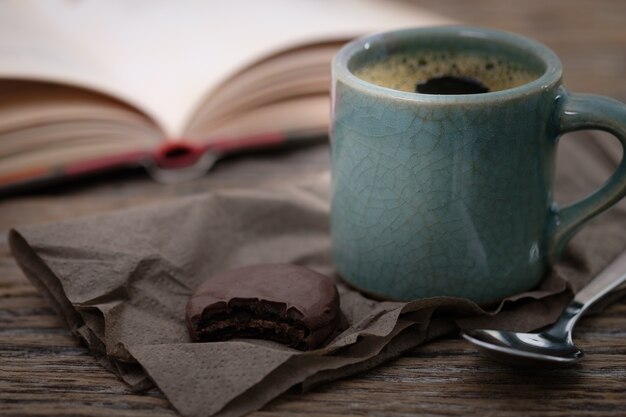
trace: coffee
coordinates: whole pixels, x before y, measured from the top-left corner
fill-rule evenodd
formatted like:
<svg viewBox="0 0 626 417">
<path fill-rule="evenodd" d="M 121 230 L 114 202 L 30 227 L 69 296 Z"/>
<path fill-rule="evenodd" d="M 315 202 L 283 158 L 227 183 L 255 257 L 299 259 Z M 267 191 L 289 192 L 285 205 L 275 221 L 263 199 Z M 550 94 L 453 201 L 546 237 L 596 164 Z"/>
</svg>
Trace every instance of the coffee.
<svg viewBox="0 0 626 417">
<path fill-rule="evenodd" d="M 395 53 L 375 61 L 361 64 L 353 70 L 356 76 L 368 82 L 392 89 L 409 92 L 417 92 L 425 94 L 475 94 L 505 90 L 525 84 L 537 78 L 541 75 L 536 69 L 529 68 L 521 63 L 496 55 L 486 55 L 458 52 L 434 51 L 415 51 L 406 53 Z"/>
<path fill-rule="evenodd" d="M 424 82 L 419 82 L 416 86 L 416 92 L 427 94 L 477 94 L 489 92 L 489 89 L 479 81 L 470 77 L 463 76 L 459 77 L 447 75 L 443 76 L 431 78 Z"/>
</svg>

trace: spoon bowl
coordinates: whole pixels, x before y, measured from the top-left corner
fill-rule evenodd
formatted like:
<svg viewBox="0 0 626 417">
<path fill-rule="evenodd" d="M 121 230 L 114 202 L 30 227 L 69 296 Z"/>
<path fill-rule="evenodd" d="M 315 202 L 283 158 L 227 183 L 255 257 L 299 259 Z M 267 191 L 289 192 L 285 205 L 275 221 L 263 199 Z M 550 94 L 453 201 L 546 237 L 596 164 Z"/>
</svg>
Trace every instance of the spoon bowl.
<svg viewBox="0 0 626 417">
<path fill-rule="evenodd" d="M 463 337 L 482 351 L 500 362 L 527 367 L 562 367 L 571 365 L 581 360 L 584 356 L 584 352 L 573 344 L 556 339 L 548 333 L 520 333 L 495 330 L 479 329 L 463 333 Z M 510 360 L 515 358 L 514 363 Z"/>
<path fill-rule="evenodd" d="M 621 255 L 577 294 L 554 324 L 542 332 L 536 333 L 529 333 L 483 329 L 470 330 L 462 333 L 463 338 L 473 344 L 481 351 L 498 361 L 515 366 L 534 367 L 562 367 L 571 365 L 581 360 L 584 356 L 583 351 L 575 346 L 572 340 L 572 332 L 577 321 L 589 307 L 611 291 L 626 281 L 626 253 Z"/>
</svg>

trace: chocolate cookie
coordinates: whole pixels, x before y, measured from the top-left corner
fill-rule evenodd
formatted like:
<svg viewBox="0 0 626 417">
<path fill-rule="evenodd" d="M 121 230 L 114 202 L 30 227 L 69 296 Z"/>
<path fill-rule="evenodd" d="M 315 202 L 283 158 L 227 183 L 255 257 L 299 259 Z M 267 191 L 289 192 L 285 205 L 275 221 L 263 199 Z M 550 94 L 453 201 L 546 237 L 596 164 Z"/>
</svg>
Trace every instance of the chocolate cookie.
<svg viewBox="0 0 626 417">
<path fill-rule="evenodd" d="M 334 283 L 330 278 L 300 266 L 284 264 L 268 264 L 251 266 L 227 271 L 211 277 L 199 287 L 191 297 L 187 305 L 186 312 L 187 324 L 192 340 L 198 342 L 220 341 L 235 338 L 253 338 L 271 340 L 302 350 L 309 350 L 319 346 L 345 329 L 345 320 L 339 306 L 339 296 Z"/>
</svg>

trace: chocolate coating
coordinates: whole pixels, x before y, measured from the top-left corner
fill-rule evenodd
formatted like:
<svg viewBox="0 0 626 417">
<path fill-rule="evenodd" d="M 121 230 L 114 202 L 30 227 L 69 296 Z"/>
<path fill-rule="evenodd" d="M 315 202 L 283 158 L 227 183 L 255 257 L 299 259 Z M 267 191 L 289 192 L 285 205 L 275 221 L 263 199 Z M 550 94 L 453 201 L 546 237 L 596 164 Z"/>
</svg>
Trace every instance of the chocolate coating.
<svg viewBox="0 0 626 417">
<path fill-rule="evenodd" d="M 250 266 L 226 271 L 213 276 L 199 286 L 188 302 L 186 310 L 187 324 L 192 340 L 198 342 L 218 341 L 234 338 L 255 338 L 273 340 L 301 350 L 314 349 L 346 328 L 345 321 L 339 306 L 339 296 L 334 283 L 330 278 L 301 266 L 285 264 L 267 264 Z"/>
</svg>

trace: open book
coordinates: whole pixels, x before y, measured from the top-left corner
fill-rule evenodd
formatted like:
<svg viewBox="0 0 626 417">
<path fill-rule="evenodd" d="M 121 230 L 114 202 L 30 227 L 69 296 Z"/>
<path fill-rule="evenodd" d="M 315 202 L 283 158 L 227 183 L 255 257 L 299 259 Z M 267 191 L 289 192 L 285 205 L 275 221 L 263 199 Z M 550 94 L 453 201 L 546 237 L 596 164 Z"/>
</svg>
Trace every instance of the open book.
<svg viewBox="0 0 626 417">
<path fill-rule="evenodd" d="M 394 28 L 444 23 L 448 21 L 405 2 L 361 0 L 321 0 L 131 1 L 58 0 L 48 2 L 9 0 L 0 3 L 0 190 L 48 180 L 125 166 L 144 165 L 155 179 L 168 182 L 201 176 L 219 156 L 243 149 L 278 145 L 326 135 L 329 115 L 330 60 L 341 44 L 357 36 Z"/>
</svg>

